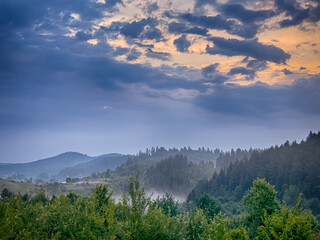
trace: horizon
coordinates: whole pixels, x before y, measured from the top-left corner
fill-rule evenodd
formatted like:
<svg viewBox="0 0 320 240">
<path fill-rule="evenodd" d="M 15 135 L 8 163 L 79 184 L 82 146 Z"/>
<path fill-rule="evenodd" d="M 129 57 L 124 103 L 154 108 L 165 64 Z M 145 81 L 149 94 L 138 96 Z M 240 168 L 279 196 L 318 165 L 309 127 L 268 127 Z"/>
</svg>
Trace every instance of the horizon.
<svg viewBox="0 0 320 240">
<path fill-rule="evenodd" d="M 12 163 L 4 162 L 0 162 L 0 164 L 14 164 L 29 163 L 44 160 L 51 158 L 56 157 L 63 154 L 70 153 L 76 153 L 88 156 L 89 157 L 96 158 L 105 155 L 115 154 L 126 155 L 137 155 L 140 151 L 145 153 L 146 149 L 149 149 L 159 147 L 159 148 L 163 147 L 167 150 L 176 148 L 179 151 L 186 147 L 187 148 L 192 148 L 190 149 L 196 151 L 200 148 L 202 148 L 202 146 L 196 147 L 194 148 L 189 146 L 173 147 L 156 146 L 152 146 L 144 149 L 145 150 L 141 149 L 135 152 L 128 153 L 122 152 L 111 152 L 95 154 L 89 154 L 84 152 L 78 151 L 73 151 L 71 150 L 59 153 L 34 160 L 33 160 L 26 162 L 10 162 Z M 213 151 L 217 149 L 225 153 L 234 150 L 238 149 L 245 150 L 253 149 L 254 150 L 263 150 L 268 149 L 275 146 L 279 146 L 283 145 L 286 141 L 289 141 L 289 143 L 295 142 L 299 143 L 299 144 L 307 139 L 307 137 L 305 137 L 300 140 L 295 139 L 291 140 L 288 139 L 278 144 L 274 144 L 264 147 L 258 148 L 260 147 L 252 147 L 244 148 L 234 147 L 227 149 L 222 149 L 218 147 L 214 148 L 206 147 L 204 147 L 205 150 L 209 149 L 209 150 Z M 317 133 L 317 131 L 316 131 L 312 133 Z M 309 133 L 312 132 L 311 130 Z"/>
<path fill-rule="evenodd" d="M 133 154 L 152 146 L 177 147 L 189 146 L 193 149 L 200 147 L 225 150 L 235 149 L 266 148 L 289 141 L 300 141 L 306 138 L 310 131 L 318 132 L 320 128 L 320 23 L 320 3 L 316 1 L 296 0 L 291 1 L 275 0 L 176 0 L 172 1 L 90 0 L 51 1 L 47 0 L 16 1 L 4 0 L 0 5 L 0 162 L 17 163 L 34 161 L 72 150 L 90 155 L 100 155 L 109 152 Z"/>
</svg>

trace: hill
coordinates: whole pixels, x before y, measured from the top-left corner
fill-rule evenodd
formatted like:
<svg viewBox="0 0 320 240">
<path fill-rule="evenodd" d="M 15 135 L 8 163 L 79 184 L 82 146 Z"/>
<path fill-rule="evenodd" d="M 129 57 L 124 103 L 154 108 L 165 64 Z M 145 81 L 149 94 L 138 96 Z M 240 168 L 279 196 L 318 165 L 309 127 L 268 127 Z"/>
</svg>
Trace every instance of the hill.
<svg viewBox="0 0 320 240">
<path fill-rule="evenodd" d="M 91 175 L 93 173 L 98 173 L 107 170 L 107 169 L 114 170 L 118 167 L 123 164 L 127 161 L 128 157 L 127 155 L 115 154 L 107 154 L 95 158 L 86 162 L 77 165 L 72 167 L 65 168 L 59 171 L 58 175 L 57 176 L 58 179 L 66 179 L 66 177 L 79 178 Z"/>
<path fill-rule="evenodd" d="M 167 192 L 185 199 L 187 195 L 199 180 L 210 178 L 215 170 L 215 162 L 217 158 L 221 153 L 219 150 L 212 151 L 204 148 L 196 150 L 189 148 L 175 149 L 166 149 L 162 147 L 156 148 L 147 149 L 145 153 L 140 151 L 137 155 L 129 157 L 125 164 L 118 167 L 113 171 L 109 170 L 95 174 L 93 174 L 89 177 L 81 179 L 73 179 L 74 182 L 78 181 L 98 179 L 108 179 L 110 188 L 117 194 L 121 194 L 122 191 L 126 191 L 128 186 L 127 183 L 129 177 L 138 174 L 141 182 L 146 188 L 147 192 L 152 192 L 163 193 Z"/>
<path fill-rule="evenodd" d="M 34 178 L 43 173 L 50 175 L 57 174 L 61 170 L 67 167 L 70 167 L 91 160 L 93 158 L 83 154 L 75 152 L 67 152 L 56 156 L 36 161 L 27 163 L 22 163 L 6 165 L 0 165 L 0 177 L 6 178 L 10 176 L 19 174 L 29 178 L 30 177 Z"/>
<path fill-rule="evenodd" d="M 250 158 L 232 163 L 226 168 L 221 170 L 219 173 L 215 173 L 210 180 L 201 180 L 188 196 L 188 201 L 194 201 L 200 198 L 205 192 L 217 198 L 223 197 L 225 201 L 240 201 L 242 196 L 246 193 L 251 186 L 252 181 L 258 177 L 264 178 L 269 182 L 274 185 L 278 193 L 278 197 L 282 200 L 286 201 L 289 205 L 295 205 L 298 194 L 303 193 L 303 200 L 302 204 L 306 207 L 312 209 L 316 214 L 320 214 L 320 132 L 316 133 L 310 133 L 306 140 L 298 144 L 296 141 L 289 143 L 288 141 L 280 146 L 274 146 L 265 150 L 253 151 Z"/>
</svg>

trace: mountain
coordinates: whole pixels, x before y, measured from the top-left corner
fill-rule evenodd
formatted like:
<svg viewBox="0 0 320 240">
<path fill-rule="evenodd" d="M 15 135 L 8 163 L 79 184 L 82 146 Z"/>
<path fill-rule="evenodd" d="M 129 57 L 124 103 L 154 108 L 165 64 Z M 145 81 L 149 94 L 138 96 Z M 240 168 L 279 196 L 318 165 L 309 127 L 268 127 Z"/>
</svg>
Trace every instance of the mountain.
<svg viewBox="0 0 320 240">
<path fill-rule="evenodd" d="M 276 146 L 263 150 L 259 150 L 253 151 L 250 158 L 232 163 L 226 168 L 221 170 L 219 173 L 215 173 L 210 180 L 206 180 L 200 181 L 188 196 L 188 200 L 194 201 L 200 198 L 205 192 L 217 198 L 223 197 L 225 201 L 240 201 L 242 197 L 248 190 L 253 182 L 257 177 L 264 178 L 274 186 L 278 193 L 278 197 L 290 205 L 295 205 L 299 193 L 303 193 L 303 199 L 302 204 L 304 207 L 312 209 L 315 213 L 320 214 L 320 132 L 316 133 L 310 133 L 306 140 L 299 143 L 295 141 L 291 143 L 287 141 L 280 146 Z"/>
<path fill-rule="evenodd" d="M 128 158 L 128 155 L 114 154 L 115 153 L 111 154 L 106 154 L 95 158 L 86 162 L 77 165 L 72 167 L 65 168 L 59 171 L 57 178 L 62 179 L 60 178 L 64 179 L 67 177 L 72 177 L 72 178 L 89 176 L 93 173 L 98 173 L 104 171 L 108 169 L 113 170 L 115 169 L 126 162 Z"/>
<path fill-rule="evenodd" d="M 23 175 L 26 177 L 36 177 L 40 174 L 45 173 L 49 175 L 56 174 L 61 170 L 67 167 L 69 167 L 94 159 L 91 157 L 80 153 L 74 152 L 67 152 L 56 156 L 36 161 L 27 163 L 21 163 L 6 165 L 0 165 L 0 177 L 8 177 L 17 174 Z"/>
</svg>

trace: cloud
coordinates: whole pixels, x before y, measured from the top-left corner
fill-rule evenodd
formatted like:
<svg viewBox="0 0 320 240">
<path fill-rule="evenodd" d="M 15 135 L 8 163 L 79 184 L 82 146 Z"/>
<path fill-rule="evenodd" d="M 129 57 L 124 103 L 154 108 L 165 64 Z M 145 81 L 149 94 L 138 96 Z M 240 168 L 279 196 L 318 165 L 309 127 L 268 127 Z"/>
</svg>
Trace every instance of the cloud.
<svg viewBox="0 0 320 240">
<path fill-rule="evenodd" d="M 288 59 L 290 58 L 290 54 L 286 53 L 281 49 L 272 45 L 265 45 L 260 43 L 256 40 L 247 40 L 227 39 L 219 37 L 213 37 L 208 39 L 214 43 L 214 47 L 207 46 L 206 51 L 208 54 L 217 55 L 215 54 L 223 55 L 231 57 L 232 56 L 243 56 L 252 57 L 260 61 L 268 61 L 280 64 L 285 64 Z"/>
<path fill-rule="evenodd" d="M 307 67 L 300 66 L 299 70 L 305 70 L 306 68 Z"/>
<path fill-rule="evenodd" d="M 128 48 L 117 47 L 114 52 L 113 55 L 116 56 L 121 56 L 126 54 L 131 50 Z"/>
<path fill-rule="evenodd" d="M 154 58 L 159 60 L 166 61 L 170 60 L 171 56 L 171 54 L 166 52 L 161 52 L 153 51 L 153 50 L 149 48 L 148 50 L 147 48 L 147 51 L 146 56 L 150 58 Z"/>
<path fill-rule="evenodd" d="M 220 15 L 214 16 L 197 16 L 190 13 L 186 13 L 181 15 L 180 18 L 194 24 L 204 27 L 212 29 L 223 30 L 231 31 L 232 29 L 232 27 L 235 23 L 235 21 L 229 20 L 227 20 Z"/>
<path fill-rule="evenodd" d="M 298 114 L 315 114 L 320 115 L 320 96 L 318 93 L 320 89 L 320 76 L 307 79 L 301 79 L 296 81 L 290 85 L 283 85 L 273 86 L 260 83 L 256 83 L 246 86 L 242 86 L 233 84 L 215 85 L 210 93 L 199 95 L 195 100 L 195 104 L 212 112 L 227 115 L 239 116 L 247 119 L 254 118 L 264 120 L 276 114 L 281 114 L 284 112 L 294 112 Z"/>
<path fill-rule="evenodd" d="M 217 1 L 215 0 L 195 0 L 194 3 L 194 11 L 197 12 L 201 12 L 202 14 L 203 10 L 203 7 L 206 5 L 216 6 L 217 5 Z"/>
<path fill-rule="evenodd" d="M 187 27 L 186 24 L 182 23 L 172 22 L 168 25 L 168 29 L 170 33 L 177 34 L 192 34 L 205 36 L 208 34 L 208 30 L 204 28 L 194 27 L 190 27 L 192 28 Z"/>
<path fill-rule="evenodd" d="M 234 75 L 238 74 L 243 75 L 244 75 L 248 76 L 247 80 L 253 79 L 255 76 L 256 71 L 254 70 L 243 67 L 233 67 L 235 68 L 231 68 L 227 75 L 231 76 Z"/>
<path fill-rule="evenodd" d="M 223 4 L 218 7 L 218 11 L 224 16 L 228 18 L 234 18 L 244 23 L 250 23 L 259 21 L 263 21 L 275 15 L 274 11 L 270 10 L 260 10 L 256 11 L 252 10 L 249 10 L 245 8 L 240 4 L 234 4 L 226 3 L 228 4 Z"/>
<path fill-rule="evenodd" d="M 286 68 L 281 71 L 286 75 L 289 75 L 294 73 Z"/>
<path fill-rule="evenodd" d="M 157 2 L 152 3 L 148 2 L 145 7 L 144 9 L 146 13 L 150 14 L 158 10 L 159 8 L 158 4 L 157 3 Z"/>
<path fill-rule="evenodd" d="M 151 18 L 147 18 L 149 19 L 143 19 L 140 21 L 134 21 L 130 23 L 125 24 L 120 30 L 120 33 L 127 37 L 136 38 L 138 38 L 143 31 L 144 31 L 144 27 L 151 24 L 154 26 L 156 25 L 153 19 Z"/>
<path fill-rule="evenodd" d="M 320 4 L 315 2 L 313 2 L 317 5 L 307 4 L 306 7 L 301 7 L 299 3 L 295 0 L 287 1 L 289 0 L 275 0 L 275 5 L 279 12 L 284 12 L 289 18 L 280 21 L 280 25 L 282 28 L 287 27 L 299 25 L 304 21 L 313 22 L 318 22 L 320 19 Z"/>
<path fill-rule="evenodd" d="M 141 56 L 141 52 L 137 51 L 134 47 L 129 53 L 126 58 L 128 61 L 132 61 L 136 60 Z"/>
<path fill-rule="evenodd" d="M 262 61 L 254 59 L 253 60 L 249 60 L 249 58 L 247 57 L 242 60 L 243 63 L 247 63 L 246 67 L 252 69 L 256 71 L 262 71 L 266 69 L 267 69 L 268 65 L 267 67 L 267 62 L 264 60 Z"/>
<path fill-rule="evenodd" d="M 154 40 L 159 41 L 163 38 L 161 31 L 157 28 L 155 27 L 158 25 L 158 21 L 156 19 L 152 18 L 146 18 L 148 19 L 143 19 L 139 21 L 134 21 L 130 23 L 126 23 L 120 30 L 120 33 L 127 37 L 135 39 L 135 38 L 146 39 Z"/>
<path fill-rule="evenodd" d="M 211 29 L 222 30 L 224 30 L 231 34 L 240 36 L 246 38 L 251 38 L 255 36 L 258 30 L 259 26 L 258 24 L 252 23 L 240 24 L 233 20 L 228 19 L 221 15 L 211 16 L 197 16 L 190 13 L 185 13 L 187 14 L 182 14 L 180 17 L 181 19 L 187 21 L 192 24 L 203 27 Z"/>
<path fill-rule="evenodd" d="M 207 66 L 203 68 L 202 68 L 201 72 L 204 77 L 207 78 L 211 78 L 215 75 L 214 74 L 218 72 L 217 67 L 221 64 L 217 63 L 214 63 L 216 64 L 212 64 Z"/>
<path fill-rule="evenodd" d="M 227 76 L 219 74 L 214 74 L 211 78 L 206 81 L 206 83 L 209 83 L 215 85 L 221 85 L 225 83 L 225 82 L 229 80 L 229 78 Z"/>
<path fill-rule="evenodd" d="M 82 31 L 78 31 L 75 36 L 76 36 L 77 39 L 81 41 L 86 41 L 93 38 L 92 34 L 86 33 Z"/>
<path fill-rule="evenodd" d="M 174 40 L 174 44 L 176 47 L 177 51 L 182 52 L 188 52 L 188 49 L 191 45 L 190 41 L 187 40 L 186 35 L 182 35 L 181 37 Z"/>
<path fill-rule="evenodd" d="M 140 38 L 144 39 L 155 40 L 158 42 L 162 40 L 163 38 L 161 31 L 158 28 L 154 27 L 148 27 L 140 37 Z"/>
</svg>

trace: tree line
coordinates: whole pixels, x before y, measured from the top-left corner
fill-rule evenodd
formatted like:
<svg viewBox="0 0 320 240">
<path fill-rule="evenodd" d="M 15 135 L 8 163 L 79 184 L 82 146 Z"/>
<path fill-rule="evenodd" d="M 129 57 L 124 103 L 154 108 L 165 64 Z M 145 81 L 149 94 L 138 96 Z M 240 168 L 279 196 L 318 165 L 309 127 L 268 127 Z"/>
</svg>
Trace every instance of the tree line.
<svg viewBox="0 0 320 240">
<path fill-rule="evenodd" d="M 72 192 L 66 195 L 62 195 L 49 199 L 43 191 L 32 198 L 19 195 L 15 196 L 6 190 L 2 190 L 0 205 L 0 239 L 126 239 L 130 240 L 139 239 L 143 240 L 164 239 L 214 239 L 218 240 L 241 239 L 316 239 L 319 235 L 319 230 L 315 219 L 311 212 L 299 208 L 300 198 L 294 209 L 281 204 L 277 198 L 275 188 L 263 179 L 256 179 L 249 191 L 242 199 L 247 213 L 240 218 L 235 219 L 224 216 L 216 200 L 207 194 L 202 195 L 193 207 L 188 204 L 183 205 L 176 202 L 170 193 L 153 201 L 147 196 L 137 177 L 129 180 L 129 193 L 124 193 L 121 201 L 117 202 L 112 198 L 112 194 L 106 185 L 97 185 L 89 198 Z"/>
<path fill-rule="evenodd" d="M 251 185 L 252 181 L 258 177 L 264 178 L 269 182 L 274 185 L 278 192 L 277 197 L 286 202 L 289 206 L 294 206 L 299 193 L 303 193 L 302 202 L 303 206 L 312 210 L 315 214 L 320 215 L 320 209 L 320 132 L 316 133 L 310 133 L 306 140 L 298 143 L 294 140 L 291 144 L 288 140 L 283 144 L 279 146 L 274 146 L 265 150 L 253 151 L 250 158 L 245 158 L 241 161 L 237 161 L 230 163 L 228 167 L 223 168 L 220 172 L 215 172 L 210 180 L 201 180 L 188 196 L 188 200 L 193 200 L 206 193 L 217 198 L 222 197 L 224 201 L 231 201 L 233 202 L 240 201 L 243 195 L 247 192 Z"/>
</svg>

